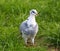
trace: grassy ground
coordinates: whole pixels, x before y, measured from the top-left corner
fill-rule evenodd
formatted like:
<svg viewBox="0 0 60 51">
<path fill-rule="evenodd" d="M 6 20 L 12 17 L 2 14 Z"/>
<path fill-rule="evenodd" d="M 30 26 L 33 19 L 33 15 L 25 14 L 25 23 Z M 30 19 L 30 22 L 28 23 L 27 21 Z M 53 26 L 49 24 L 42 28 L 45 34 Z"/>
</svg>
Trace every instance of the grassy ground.
<svg viewBox="0 0 60 51">
<path fill-rule="evenodd" d="M 47 51 L 47 49 L 46 45 L 48 44 L 48 45 L 52 44 L 57 47 L 59 47 L 60 43 L 60 0 L 0 0 L 0 51 Z M 23 20 L 24 21 L 29 15 L 29 11 L 32 9 L 36 9 L 39 13 L 39 14 L 36 18 L 37 22 L 39 26 L 39 31 L 36 37 L 35 42 L 36 46 L 32 47 L 34 46 L 26 47 L 24 44 L 24 42 L 22 38 L 21 39 L 21 34 L 19 32 L 19 26 Z"/>
</svg>

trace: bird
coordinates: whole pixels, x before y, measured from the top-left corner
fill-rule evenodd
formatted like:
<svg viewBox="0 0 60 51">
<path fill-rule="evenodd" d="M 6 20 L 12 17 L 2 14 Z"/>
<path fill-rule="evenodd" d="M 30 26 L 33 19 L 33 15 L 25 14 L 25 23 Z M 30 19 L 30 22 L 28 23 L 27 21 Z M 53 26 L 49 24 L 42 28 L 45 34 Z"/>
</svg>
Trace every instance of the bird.
<svg viewBox="0 0 60 51">
<path fill-rule="evenodd" d="M 28 44 L 27 41 L 28 43 L 28 39 L 30 39 L 33 46 L 34 45 L 34 41 L 37 33 L 38 31 L 38 25 L 35 18 L 36 17 L 38 13 L 37 10 L 33 9 L 31 10 L 30 10 L 29 14 L 30 12 L 30 14 L 26 20 L 21 23 L 20 27 L 20 31 L 22 34 L 22 38 L 23 38 L 26 45 Z"/>
</svg>

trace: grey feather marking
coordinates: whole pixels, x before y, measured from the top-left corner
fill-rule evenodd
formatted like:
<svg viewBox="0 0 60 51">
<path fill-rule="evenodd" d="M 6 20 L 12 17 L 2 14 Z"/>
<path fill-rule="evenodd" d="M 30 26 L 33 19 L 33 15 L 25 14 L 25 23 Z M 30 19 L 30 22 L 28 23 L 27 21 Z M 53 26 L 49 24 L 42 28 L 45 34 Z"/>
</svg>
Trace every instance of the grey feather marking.
<svg viewBox="0 0 60 51">
<path fill-rule="evenodd" d="M 34 25 L 36 26 L 34 28 L 33 25 L 32 26 L 31 24 L 29 28 L 27 22 L 23 22 L 20 27 L 20 30 L 24 32 L 24 34 L 28 35 L 31 34 L 32 35 L 37 33 L 38 29 L 38 24 Z"/>
</svg>

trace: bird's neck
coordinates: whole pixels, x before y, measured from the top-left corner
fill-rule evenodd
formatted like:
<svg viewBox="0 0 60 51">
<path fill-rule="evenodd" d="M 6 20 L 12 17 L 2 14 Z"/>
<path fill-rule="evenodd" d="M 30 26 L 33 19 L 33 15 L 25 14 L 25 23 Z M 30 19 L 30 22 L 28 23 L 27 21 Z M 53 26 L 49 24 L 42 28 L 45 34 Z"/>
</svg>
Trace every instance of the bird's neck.
<svg viewBox="0 0 60 51">
<path fill-rule="evenodd" d="M 29 20 L 34 21 L 35 21 L 35 16 L 34 15 L 30 15 L 28 18 Z"/>
<path fill-rule="evenodd" d="M 36 24 L 35 16 L 34 15 L 30 15 L 28 18 L 27 23 L 29 28 L 30 24 L 31 25 L 35 26 Z"/>
</svg>

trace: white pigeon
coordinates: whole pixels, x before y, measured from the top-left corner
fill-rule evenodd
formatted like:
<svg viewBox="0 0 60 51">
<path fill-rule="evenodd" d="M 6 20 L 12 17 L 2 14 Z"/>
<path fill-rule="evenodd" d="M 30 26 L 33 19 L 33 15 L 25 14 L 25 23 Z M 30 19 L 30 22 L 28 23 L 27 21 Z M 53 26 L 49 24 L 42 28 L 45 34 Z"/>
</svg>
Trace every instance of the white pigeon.
<svg viewBox="0 0 60 51">
<path fill-rule="evenodd" d="M 28 38 L 29 39 L 30 39 L 33 46 L 34 44 L 34 40 L 36 35 L 38 31 L 38 25 L 35 19 L 35 16 L 38 14 L 36 10 L 34 9 L 33 8 L 30 12 L 30 14 L 27 20 L 23 21 L 21 25 L 20 26 L 20 31 L 22 34 L 22 36 L 24 40 L 26 45 L 27 45 Z"/>
</svg>

